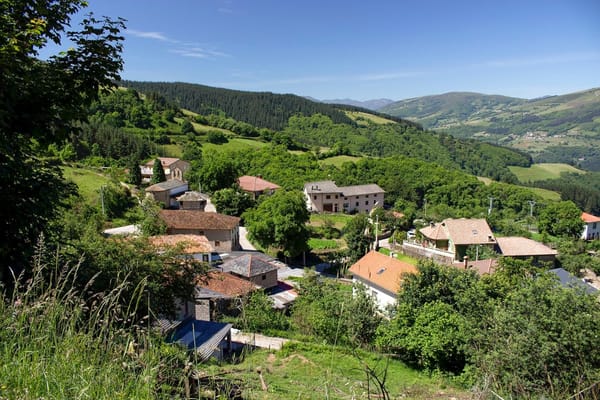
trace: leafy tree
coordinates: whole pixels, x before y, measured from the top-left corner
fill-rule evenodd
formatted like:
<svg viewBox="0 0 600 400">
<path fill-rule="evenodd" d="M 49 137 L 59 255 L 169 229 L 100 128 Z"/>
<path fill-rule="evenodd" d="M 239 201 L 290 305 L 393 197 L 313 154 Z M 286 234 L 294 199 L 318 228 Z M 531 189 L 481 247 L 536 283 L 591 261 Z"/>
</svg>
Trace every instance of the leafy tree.
<svg viewBox="0 0 600 400">
<path fill-rule="evenodd" d="M 128 173 L 129 171 L 128 179 L 129 183 L 133 184 L 134 186 L 138 187 L 141 185 L 142 181 L 142 176 L 140 167 L 140 163 L 139 159 L 133 158 L 131 158 L 131 159 L 128 166 Z"/>
<path fill-rule="evenodd" d="M 522 398 L 568 398 L 600 380 L 600 349 L 595 342 L 600 335 L 600 326 L 597 322 L 600 317 L 600 308 L 596 296 L 588 295 L 578 290 L 561 288 L 555 280 L 542 276 L 524 282 L 517 287 L 490 313 L 486 315 L 474 343 L 474 360 L 482 381 L 488 382 L 492 389 L 505 397 Z"/>
<path fill-rule="evenodd" d="M 151 179 L 150 184 L 154 184 L 166 181 L 166 177 L 164 169 L 160 160 L 160 159 L 156 158 L 154 161 L 152 178 Z"/>
<path fill-rule="evenodd" d="M 371 226 L 367 214 L 357 214 L 348 222 L 344 228 L 344 237 L 348 247 L 348 254 L 350 258 L 350 262 L 353 263 L 365 255 L 368 251 L 373 241 L 370 231 Z"/>
<path fill-rule="evenodd" d="M 159 213 L 161 209 L 160 203 L 156 202 L 152 197 L 146 197 L 142 202 L 142 208 L 144 212 L 144 217 L 140 223 L 140 230 L 144 236 L 151 236 L 163 234 L 166 232 L 166 226 L 161 218 L 160 219 Z"/>
<path fill-rule="evenodd" d="M 307 243 L 309 236 L 309 231 L 306 225 L 309 219 L 309 215 L 302 192 L 278 190 L 275 194 L 264 199 L 257 208 L 246 211 L 243 215 L 251 239 L 255 240 L 259 245 L 265 248 L 273 248 L 282 252 L 284 256 L 289 257 L 297 256 L 308 248 Z"/>
<path fill-rule="evenodd" d="M 248 193 L 232 188 L 226 188 L 214 192 L 211 200 L 219 213 L 235 216 L 241 216 L 245 211 L 254 206 L 254 202 Z"/>
<path fill-rule="evenodd" d="M 271 330 L 285 330 L 289 327 L 289 323 L 284 314 L 279 311 L 274 309 L 272 300 L 262 291 L 258 290 L 253 292 L 246 300 L 242 308 L 242 313 L 241 317 L 244 328 L 254 332 L 265 332 Z"/>
<path fill-rule="evenodd" d="M 225 152 L 213 153 L 209 153 L 204 157 L 201 169 L 198 173 L 198 177 L 204 190 L 209 191 L 214 191 L 230 187 L 235 183 L 237 178 L 239 175 L 239 168 L 236 160 L 235 155 Z"/>
<path fill-rule="evenodd" d="M 124 26 L 121 20 L 115 21 L 108 19 L 99 20 L 91 16 L 83 19 L 81 31 L 66 32 L 66 36 L 72 43 L 72 48 L 43 62 L 37 58 L 39 50 L 50 41 L 59 44 L 72 15 L 80 10 L 87 3 L 81 0 L 32 1 L 5 0 L 0 5 L 0 86 L 2 93 L 0 104 L 0 187 L 2 187 L 4 204 L 0 216 L 0 279 L 6 282 L 10 281 L 9 268 L 17 272 L 24 267 L 34 241 L 47 228 L 49 221 L 56 217 L 63 203 L 62 198 L 73 188 L 63 183 L 59 167 L 37 160 L 32 139 L 44 146 L 52 142 L 59 143 L 73 130 L 74 122 L 85 118 L 87 107 L 98 94 L 98 90 L 111 87 L 122 66 L 120 29 Z"/>
<path fill-rule="evenodd" d="M 207 134 L 207 140 L 209 143 L 216 144 L 223 144 L 228 142 L 228 140 L 226 136 L 225 136 L 223 132 L 216 130 L 210 130 Z"/>
<path fill-rule="evenodd" d="M 360 346 L 367 346 L 371 344 L 376 336 L 376 332 L 381 320 L 381 317 L 374 298 L 368 293 L 364 285 L 359 284 L 354 286 L 352 299 L 346 303 L 348 306 L 347 310 L 346 327 L 348 337 L 351 343 Z"/>
<path fill-rule="evenodd" d="M 133 204 L 131 194 L 128 189 L 117 182 L 110 182 L 110 183 L 101 187 L 100 191 L 103 209 L 107 218 L 111 219 L 121 217 Z"/>
<path fill-rule="evenodd" d="M 195 133 L 194 127 L 193 126 L 189 120 L 186 119 L 185 118 L 181 124 L 181 133 L 184 134 L 191 133 Z"/>
<path fill-rule="evenodd" d="M 539 230 L 554 236 L 562 236 L 574 238 L 578 238 L 583 231 L 584 223 L 581 218 L 581 212 L 573 202 L 569 201 L 560 201 L 562 202 L 551 203 L 546 206 L 540 213 L 538 221 Z"/>
</svg>

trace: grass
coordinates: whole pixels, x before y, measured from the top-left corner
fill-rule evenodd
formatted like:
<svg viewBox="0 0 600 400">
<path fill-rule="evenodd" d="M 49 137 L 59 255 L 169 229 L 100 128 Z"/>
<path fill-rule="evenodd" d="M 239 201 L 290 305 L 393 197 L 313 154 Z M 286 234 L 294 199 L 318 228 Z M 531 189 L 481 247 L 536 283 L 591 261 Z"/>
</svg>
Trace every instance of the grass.
<svg viewBox="0 0 600 400">
<path fill-rule="evenodd" d="M 229 139 L 228 143 L 216 145 L 217 144 L 207 143 L 203 144 L 204 151 L 221 151 L 232 150 L 259 149 L 264 147 L 268 145 L 267 143 L 256 140 L 243 138 L 232 138 L 234 139 Z"/>
<path fill-rule="evenodd" d="M 79 192 L 86 201 L 88 203 L 95 203 L 99 201 L 100 194 L 99 192 L 101 187 L 107 184 L 110 180 L 109 178 L 95 171 L 87 169 L 64 166 L 62 168 L 65 179 L 73 181 L 77 185 Z"/>
<path fill-rule="evenodd" d="M 395 258 L 399 260 L 415 266 L 417 265 L 418 261 L 417 259 L 400 253 L 393 253 L 395 254 Z M 390 250 L 386 248 L 380 248 L 379 251 L 381 253 L 389 256 L 390 254 Z"/>
<path fill-rule="evenodd" d="M 382 117 L 367 113 L 361 112 L 345 111 L 346 115 L 350 118 L 356 121 L 360 124 L 365 120 L 369 121 L 373 123 L 381 125 L 382 124 L 393 124 L 397 122 Z"/>
<path fill-rule="evenodd" d="M 558 192 L 545 189 L 541 188 L 529 187 L 526 188 L 535 193 L 541 197 L 546 200 L 555 201 L 559 201 L 561 200 L 561 196 Z"/>
<path fill-rule="evenodd" d="M 567 164 L 555 163 L 543 163 L 541 164 L 534 164 L 527 168 L 523 167 L 511 166 L 509 168 L 517 177 L 519 181 L 524 183 L 550 179 L 558 179 L 563 172 L 583 173 L 585 172 Z"/>
<path fill-rule="evenodd" d="M 341 167 L 344 163 L 349 162 L 350 162 L 354 163 L 361 159 L 361 157 L 350 156 L 344 155 L 340 155 L 342 156 L 337 156 L 324 159 L 319 161 L 319 164 L 324 165 L 332 165 L 336 167 Z"/>
<path fill-rule="evenodd" d="M 164 368 L 172 368 L 162 351 L 182 353 L 179 349 L 164 344 L 161 340 L 132 329 L 118 328 L 112 324 L 120 315 L 116 301 L 121 294 L 118 288 L 99 300 L 97 304 L 85 301 L 71 285 L 75 268 L 64 271 L 51 271 L 36 263 L 33 269 L 33 275 L 26 286 L 18 287 L 13 296 L 0 300 L 0 399 L 61 399 L 74 398 L 101 399 L 157 399 L 162 374 L 172 374 Z"/>
<path fill-rule="evenodd" d="M 353 217 L 353 216 L 345 214 L 311 214 L 310 219 L 310 225 L 315 226 L 322 226 L 327 221 L 331 222 L 333 226 L 337 229 L 342 230 L 345 226 Z"/>
<path fill-rule="evenodd" d="M 340 245 L 336 240 L 330 239 L 309 238 L 308 242 L 308 246 L 309 246 L 311 250 L 325 250 L 336 249 L 340 248 Z"/>
<path fill-rule="evenodd" d="M 381 379 L 387 364 L 386 387 L 392 399 L 445 399 L 449 398 L 464 399 L 470 398 L 470 393 L 452 386 L 443 378 L 428 375 L 412 370 L 399 361 L 384 358 L 376 354 L 330 346 L 290 342 L 280 352 L 273 352 L 266 350 L 258 350 L 248 354 L 240 365 L 212 367 L 207 373 L 222 374 L 241 383 L 244 388 L 244 398 L 263 400 L 301 399 L 305 400 L 318 399 L 355 399 L 378 398 L 375 385 L 372 380 L 369 387 L 366 379 L 365 364 L 376 371 Z M 261 374 L 268 389 L 262 390 L 258 370 Z"/>
</svg>

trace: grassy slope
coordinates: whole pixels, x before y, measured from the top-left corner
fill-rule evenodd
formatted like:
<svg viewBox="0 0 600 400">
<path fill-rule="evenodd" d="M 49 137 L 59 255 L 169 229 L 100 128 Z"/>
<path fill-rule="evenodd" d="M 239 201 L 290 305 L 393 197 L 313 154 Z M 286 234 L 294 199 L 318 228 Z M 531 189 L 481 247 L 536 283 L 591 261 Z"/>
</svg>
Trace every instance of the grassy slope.
<svg viewBox="0 0 600 400">
<path fill-rule="evenodd" d="M 361 159 L 360 158 L 360 157 L 341 155 L 342 156 L 337 156 L 324 159 L 318 162 L 322 165 L 332 165 L 337 167 L 341 167 L 345 162 L 355 162 Z"/>
<path fill-rule="evenodd" d="M 364 365 L 351 351 L 329 346 L 302 344 L 288 344 L 281 352 L 274 352 L 259 350 L 248 355 L 241 364 L 230 366 L 221 366 L 213 368 L 212 373 L 223 374 L 243 382 L 247 398 L 258 400 L 319 399 L 367 399 L 367 383 L 365 379 Z M 471 396 L 465 391 L 449 386 L 442 378 L 429 376 L 411 369 L 398 361 L 390 360 L 387 372 L 386 386 L 392 398 L 417 399 L 447 399 L 453 397 L 457 399 L 467 399 Z M 365 364 L 381 373 L 385 367 L 385 361 L 372 354 L 366 354 L 357 352 Z M 262 390 L 257 370 L 261 371 L 268 389 Z M 375 392 L 372 384 L 371 399 Z"/>
<path fill-rule="evenodd" d="M 99 196 L 100 187 L 108 183 L 110 179 L 99 173 L 91 170 L 79 168 L 74 168 L 65 166 L 62 167 L 64 176 L 67 180 L 73 181 L 78 187 L 80 193 L 88 203 L 93 203 L 99 200 Z"/>
<path fill-rule="evenodd" d="M 544 163 L 540 164 L 534 164 L 529 168 L 510 166 L 509 169 L 516 175 L 520 182 L 527 183 L 542 180 L 560 178 L 561 173 L 566 172 L 583 173 L 585 172 L 567 164 L 551 163 Z"/>
</svg>

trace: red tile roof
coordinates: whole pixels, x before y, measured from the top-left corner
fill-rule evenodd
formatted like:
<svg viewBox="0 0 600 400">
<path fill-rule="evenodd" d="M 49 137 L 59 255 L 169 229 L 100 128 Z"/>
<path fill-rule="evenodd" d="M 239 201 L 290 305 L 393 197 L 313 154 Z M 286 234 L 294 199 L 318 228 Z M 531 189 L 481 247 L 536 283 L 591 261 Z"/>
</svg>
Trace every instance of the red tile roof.
<svg viewBox="0 0 600 400">
<path fill-rule="evenodd" d="M 199 278 L 198 277 L 197 286 L 231 297 L 243 296 L 250 293 L 258 287 L 254 284 L 231 274 L 213 270 L 214 271 L 209 271 L 207 275 Z"/>
<path fill-rule="evenodd" d="M 400 287 L 402 273 L 417 273 L 416 267 L 410 264 L 401 261 L 373 250 L 363 257 L 350 267 L 349 271 L 361 278 L 392 293 L 397 293 Z"/>
<path fill-rule="evenodd" d="M 177 234 L 173 235 L 165 235 L 153 236 L 148 239 L 150 243 L 157 248 L 164 251 L 177 246 L 182 246 L 181 250 L 183 254 L 187 254 L 208 253 L 213 251 L 213 247 L 205 236 L 201 235 L 183 234 Z"/>
<path fill-rule="evenodd" d="M 256 192 L 268 190 L 275 190 L 280 188 L 280 186 L 276 184 L 263 179 L 259 177 L 251 176 L 243 176 L 238 179 L 238 183 L 241 189 L 245 191 L 252 192 Z"/>
<path fill-rule="evenodd" d="M 600 222 L 600 217 L 594 216 L 594 215 L 583 212 L 581 216 L 582 220 L 586 223 Z"/>
<path fill-rule="evenodd" d="M 212 212 L 207 212 L 195 210 L 161 210 L 159 214 L 169 229 L 188 229 L 211 230 L 228 230 L 233 229 L 239 225 L 240 218 Z"/>
</svg>

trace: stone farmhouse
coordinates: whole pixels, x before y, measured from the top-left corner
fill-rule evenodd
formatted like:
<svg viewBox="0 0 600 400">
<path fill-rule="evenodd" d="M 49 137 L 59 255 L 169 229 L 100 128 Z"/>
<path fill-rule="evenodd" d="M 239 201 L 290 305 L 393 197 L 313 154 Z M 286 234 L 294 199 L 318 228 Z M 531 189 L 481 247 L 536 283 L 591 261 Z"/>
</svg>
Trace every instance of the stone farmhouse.
<svg viewBox="0 0 600 400">
<path fill-rule="evenodd" d="M 276 190 L 280 189 L 280 186 L 276 184 L 263 179 L 259 176 L 242 176 L 238 178 L 237 183 L 241 190 L 252 195 L 253 199 L 256 199 L 263 194 L 272 195 Z"/>
<path fill-rule="evenodd" d="M 184 175 L 190 168 L 190 164 L 186 161 L 181 160 L 177 158 L 163 157 L 158 157 L 164 170 L 165 174 L 167 180 L 174 179 L 183 180 Z M 154 163 L 154 159 L 140 166 L 142 177 L 142 182 L 147 183 L 152 179 Z"/>
<path fill-rule="evenodd" d="M 354 186 L 338 187 L 334 181 L 318 181 L 304 184 L 304 194 L 306 199 L 307 207 L 310 212 L 321 213 L 352 213 L 357 212 L 370 213 L 374 207 L 383 207 L 385 191 L 376 184 L 358 185 Z"/>
</svg>

